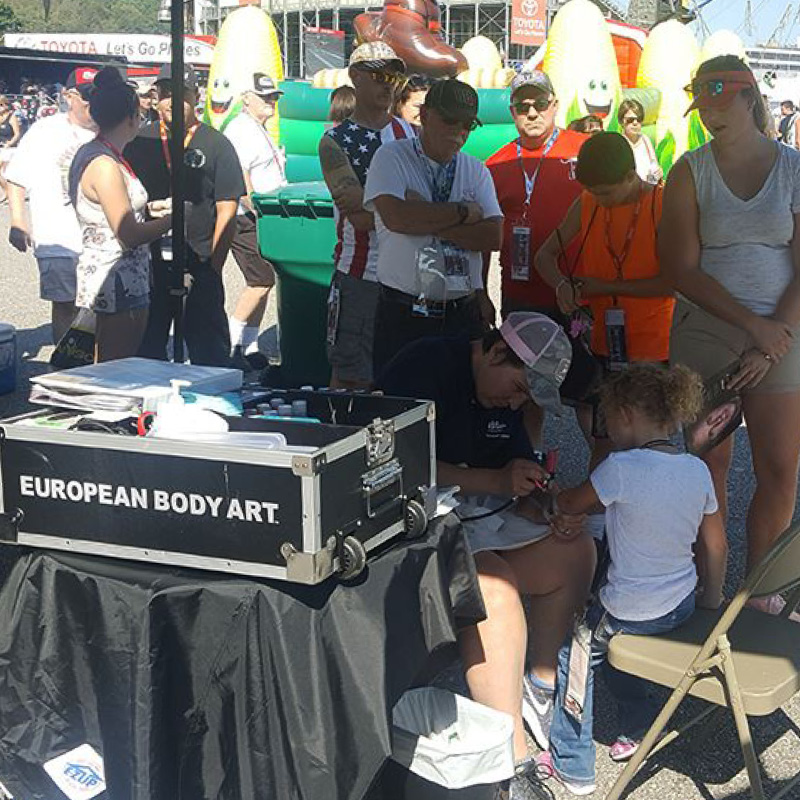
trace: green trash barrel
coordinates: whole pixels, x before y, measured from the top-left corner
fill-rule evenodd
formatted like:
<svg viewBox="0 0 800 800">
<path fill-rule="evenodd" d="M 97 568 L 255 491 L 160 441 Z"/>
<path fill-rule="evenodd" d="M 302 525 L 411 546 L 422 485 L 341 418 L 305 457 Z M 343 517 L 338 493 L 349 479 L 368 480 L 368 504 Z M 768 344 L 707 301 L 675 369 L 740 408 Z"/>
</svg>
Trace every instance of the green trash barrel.
<svg viewBox="0 0 800 800">
<path fill-rule="evenodd" d="M 272 193 L 252 196 L 257 215 L 258 242 L 261 254 L 273 264 L 276 275 L 277 307 L 281 362 L 279 381 L 285 387 L 306 385 L 325 386 L 329 384 L 330 370 L 326 353 L 327 299 L 334 269 L 333 256 L 336 240 L 332 200 L 325 183 L 317 182 L 291 184 Z"/>
</svg>

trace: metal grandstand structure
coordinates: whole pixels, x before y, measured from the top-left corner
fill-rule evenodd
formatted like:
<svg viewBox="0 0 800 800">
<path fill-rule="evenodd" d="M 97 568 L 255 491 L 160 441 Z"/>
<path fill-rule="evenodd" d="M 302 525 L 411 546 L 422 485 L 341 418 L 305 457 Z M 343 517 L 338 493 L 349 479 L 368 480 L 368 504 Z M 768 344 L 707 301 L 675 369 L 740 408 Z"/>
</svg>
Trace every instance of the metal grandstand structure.
<svg viewBox="0 0 800 800">
<path fill-rule="evenodd" d="M 351 52 L 353 36 L 352 18 L 365 11 L 379 11 L 383 5 L 382 0 L 262 0 L 261 5 L 272 17 L 278 31 L 288 77 L 303 77 L 303 65 L 305 61 L 305 30 L 309 28 L 330 28 L 345 31 L 345 52 Z M 494 2 L 488 0 L 440 0 L 443 34 L 453 46 L 458 47 L 475 35 L 483 35 L 495 42 L 507 61 L 513 63 L 527 59 L 534 53 L 532 48 L 511 44 L 509 39 L 511 2 Z M 619 20 L 625 20 L 626 10 L 615 0 L 594 0 L 607 17 Z M 566 0 L 548 0 L 548 13 L 553 15 Z"/>
</svg>

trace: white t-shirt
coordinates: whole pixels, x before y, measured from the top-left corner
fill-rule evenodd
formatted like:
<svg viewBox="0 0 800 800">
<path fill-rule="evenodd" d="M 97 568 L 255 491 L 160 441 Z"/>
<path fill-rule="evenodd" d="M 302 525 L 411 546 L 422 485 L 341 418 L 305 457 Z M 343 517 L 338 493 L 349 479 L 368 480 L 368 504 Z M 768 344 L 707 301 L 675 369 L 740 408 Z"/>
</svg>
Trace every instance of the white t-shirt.
<svg viewBox="0 0 800 800">
<path fill-rule="evenodd" d="M 650 183 L 655 183 L 654 175 L 658 172 L 659 166 L 653 146 L 650 140 L 646 135 L 642 134 L 635 145 L 631 145 L 633 150 L 635 161 L 635 168 L 638 176 L 643 180 Z"/>
<path fill-rule="evenodd" d="M 265 128 L 248 113 L 242 112 L 226 126 L 224 133 L 234 146 L 243 171 L 249 174 L 254 193 L 268 193 L 286 185 L 285 168 L 285 156 L 281 148 L 275 145 Z M 247 214 L 247 210 L 240 202 L 238 210 L 239 214 Z"/>
<path fill-rule="evenodd" d="M 373 202 L 376 197 L 388 195 L 404 200 L 409 191 L 417 192 L 424 200 L 432 201 L 433 177 L 442 166 L 425 156 L 418 141 L 405 139 L 384 144 L 375 154 L 367 178 L 364 196 L 364 208 L 375 213 L 375 223 L 379 249 L 378 254 L 377 277 L 379 283 L 414 296 L 418 292 L 416 258 L 417 251 L 431 242 L 434 237 L 395 233 L 386 228 Z M 459 152 L 449 202 L 477 202 L 481 207 L 485 218 L 502 217 L 493 181 L 487 167 L 475 157 Z M 468 253 L 470 282 L 473 289 L 482 288 L 482 254 L 477 250 Z M 434 300 L 453 299 L 467 292 L 447 290 L 447 298 L 433 296 Z"/>
<path fill-rule="evenodd" d="M 74 155 L 83 144 L 95 138 L 95 132 L 71 123 L 66 114 L 57 114 L 37 120 L 20 141 L 5 173 L 6 179 L 25 188 L 29 194 L 31 236 L 36 257 L 78 257 L 82 249 L 80 229 L 74 209 L 69 200 L 67 185 L 69 169 Z"/>
<path fill-rule="evenodd" d="M 697 580 L 692 551 L 703 516 L 717 512 L 718 506 L 709 470 L 703 461 L 693 455 L 668 453 L 649 449 L 636 449 L 610 454 L 591 474 L 590 480 L 601 502 L 606 508 L 606 527 L 611 559 L 607 584 L 600 589 L 600 599 L 606 610 L 619 619 L 634 621 L 652 620 L 669 613 L 695 588 Z"/>
</svg>

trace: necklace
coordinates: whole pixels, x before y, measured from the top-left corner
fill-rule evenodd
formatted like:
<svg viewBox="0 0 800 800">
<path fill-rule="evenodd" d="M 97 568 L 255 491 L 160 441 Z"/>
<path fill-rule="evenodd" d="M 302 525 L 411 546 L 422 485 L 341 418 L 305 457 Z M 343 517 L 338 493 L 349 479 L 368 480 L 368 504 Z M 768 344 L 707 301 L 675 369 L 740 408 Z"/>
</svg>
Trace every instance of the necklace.
<svg viewBox="0 0 800 800">
<path fill-rule="evenodd" d="M 171 158 L 169 146 L 169 136 L 166 126 L 163 121 L 159 123 L 160 135 L 162 145 L 162 149 L 164 157 L 168 170 L 171 170 Z M 199 122 L 196 122 L 186 130 L 183 148 L 185 151 L 199 126 Z"/>
<path fill-rule="evenodd" d="M 660 447 L 666 446 L 674 448 L 675 446 L 669 439 L 663 438 L 658 439 L 654 439 L 646 442 L 638 446 L 638 449 L 654 449 L 657 447 L 662 446 Z"/>
</svg>

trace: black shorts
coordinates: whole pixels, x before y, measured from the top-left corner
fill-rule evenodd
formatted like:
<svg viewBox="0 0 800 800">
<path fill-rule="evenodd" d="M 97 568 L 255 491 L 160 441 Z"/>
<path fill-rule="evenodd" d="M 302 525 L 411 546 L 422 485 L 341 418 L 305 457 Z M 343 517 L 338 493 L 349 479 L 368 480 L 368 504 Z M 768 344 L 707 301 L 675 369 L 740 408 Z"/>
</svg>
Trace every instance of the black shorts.
<svg viewBox="0 0 800 800">
<path fill-rule="evenodd" d="M 244 277 L 247 287 L 272 287 L 275 283 L 275 277 L 272 265 L 261 256 L 258 245 L 256 221 L 254 216 L 238 214 L 236 218 L 236 231 L 231 244 L 231 252 Z"/>
<path fill-rule="evenodd" d="M 449 301 L 443 317 L 421 317 L 413 314 L 412 309 L 415 297 L 385 286 L 380 286 L 375 319 L 373 353 L 374 376 L 377 380 L 390 360 L 408 344 L 421 338 L 433 336 L 467 336 L 472 340 L 480 339 L 487 329 L 482 317 L 479 303 L 475 292 L 461 298 Z"/>
</svg>

